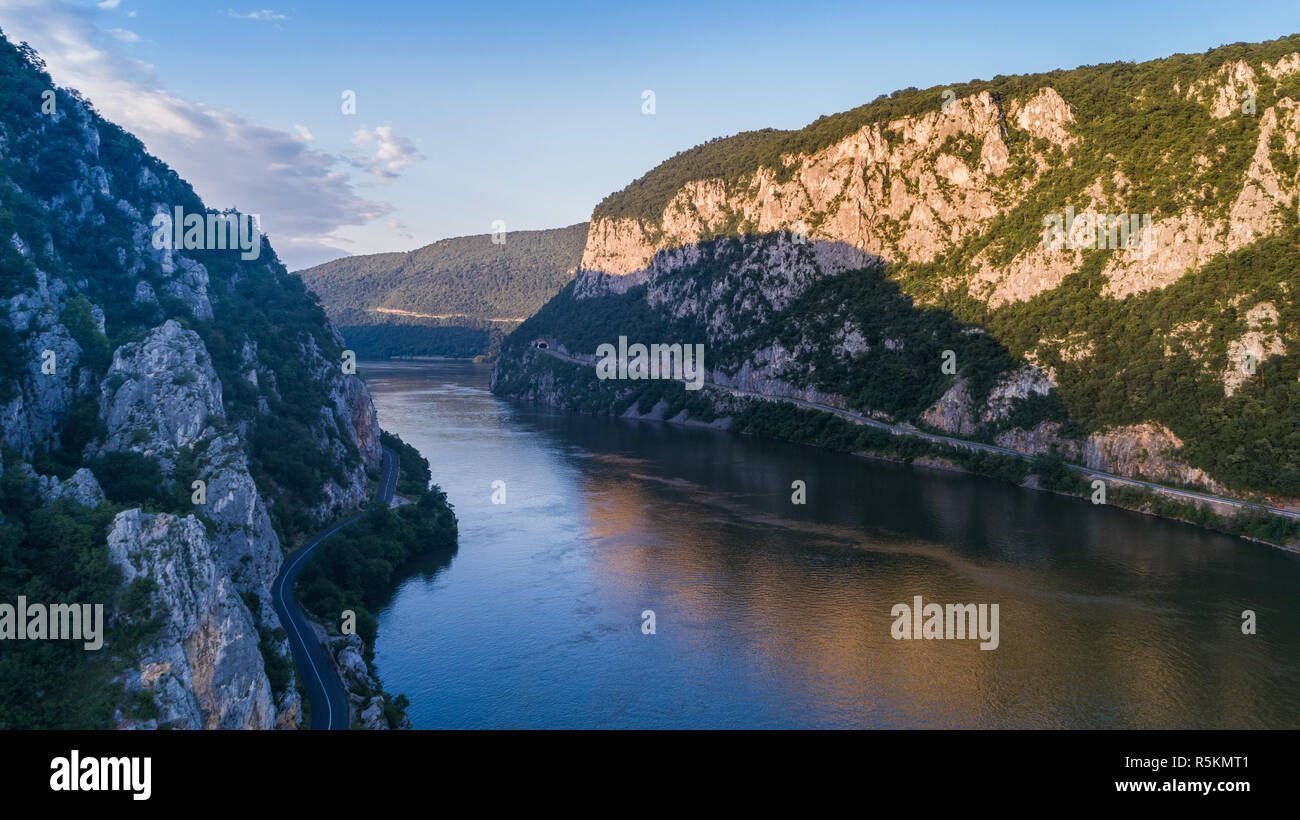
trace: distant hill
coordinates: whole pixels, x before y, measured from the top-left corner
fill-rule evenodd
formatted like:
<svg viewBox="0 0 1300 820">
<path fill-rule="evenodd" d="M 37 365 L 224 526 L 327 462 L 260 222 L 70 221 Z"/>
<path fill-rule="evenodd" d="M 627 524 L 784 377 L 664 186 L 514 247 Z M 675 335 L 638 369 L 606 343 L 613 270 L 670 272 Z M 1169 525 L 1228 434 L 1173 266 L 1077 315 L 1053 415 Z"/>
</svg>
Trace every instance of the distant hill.
<svg viewBox="0 0 1300 820">
<path fill-rule="evenodd" d="M 587 238 L 587 222 L 558 229 L 508 232 L 504 244 L 493 244 L 491 234 L 446 239 L 407 253 L 386 253 L 346 257 L 296 272 L 321 301 L 351 347 L 363 358 L 382 358 L 397 355 L 435 355 L 468 357 L 489 352 L 492 340 L 530 316 L 573 279 Z"/>
</svg>

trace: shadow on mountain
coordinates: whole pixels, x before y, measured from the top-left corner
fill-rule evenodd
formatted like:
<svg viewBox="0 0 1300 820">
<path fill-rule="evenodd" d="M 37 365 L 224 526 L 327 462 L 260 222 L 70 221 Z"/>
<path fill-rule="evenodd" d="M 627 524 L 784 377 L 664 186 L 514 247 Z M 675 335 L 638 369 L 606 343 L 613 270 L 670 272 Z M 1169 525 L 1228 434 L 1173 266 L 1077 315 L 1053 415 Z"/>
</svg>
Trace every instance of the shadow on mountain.
<svg viewBox="0 0 1300 820">
<path fill-rule="evenodd" d="M 982 403 L 998 380 L 1020 364 L 1004 346 L 980 328 L 963 323 L 945 309 L 919 306 L 890 279 L 884 262 L 842 241 L 810 240 L 797 245 L 786 232 L 762 235 L 720 238 L 657 253 L 648 268 L 622 277 L 586 270 L 503 342 L 497 391 L 508 394 L 526 372 L 523 359 L 535 338 L 550 338 L 572 353 L 593 354 L 600 344 L 634 343 L 703 344 L 708 370 L 733 376 L 746 365 L 778 360 L 781 364 L 767 375 L 793 385 L 843 396 L 852 409 L 883 411 L 898 419 L 914 419 L 937 401 L 961 376 L 974 403 Z M 1034 415 L 1064 418 L 1059 403 Z M 620 382 L 620 387 L 637 386 L 654 391 L 653 382 Z"/>
</svg>

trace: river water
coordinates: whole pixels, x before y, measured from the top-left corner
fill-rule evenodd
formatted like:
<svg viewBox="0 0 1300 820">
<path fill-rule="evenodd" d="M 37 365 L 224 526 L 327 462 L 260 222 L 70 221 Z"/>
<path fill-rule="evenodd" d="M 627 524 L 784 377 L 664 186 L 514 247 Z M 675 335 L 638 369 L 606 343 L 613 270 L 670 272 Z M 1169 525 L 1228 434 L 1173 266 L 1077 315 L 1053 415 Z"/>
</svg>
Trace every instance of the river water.
<svg viewBox="0 0 1300 820">
<path fill-rule="evenodd" d="M 459 552 L 450 563 L 414 571 L 380 610 L 376 662 L 386 689 L 407 694 L 415 728 L 1098 727 L 1300 727 L 1300 623 L 1294 603 L 1300 584 L 1300 558 L 1283 551 L 1164 520 L 955 473 L 900 465 L 723 432 L 573 415 L 496 399 L 488 392 L 489 366 L 450 362 L 365 363 L 361 366 L 383 425 L 423 452 L 461 522 Z M 920 595 L 925 604 L 998 604 L 998 647 L 982 651 L 979 640 L 894 639 L 892 609 Z M 1242 634 L 1242 611 L 1255 611 L 1257 635 Z M 806 484 L 807 503 L 791 503 L 795 480 Z M 654 612 L 654 634 L 643 633 L 645 611 Z M 492 503 L 497 481 L 504 482 L 504 503 Z"/>
</svg>

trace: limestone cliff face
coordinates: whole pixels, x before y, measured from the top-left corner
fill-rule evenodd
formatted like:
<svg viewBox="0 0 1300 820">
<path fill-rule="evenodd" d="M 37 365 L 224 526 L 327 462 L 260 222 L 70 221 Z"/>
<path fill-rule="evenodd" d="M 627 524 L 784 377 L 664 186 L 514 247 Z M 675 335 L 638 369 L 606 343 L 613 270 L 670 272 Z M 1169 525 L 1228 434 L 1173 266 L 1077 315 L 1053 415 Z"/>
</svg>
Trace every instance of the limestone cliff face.
<svg viewBox="0 0 1300 820">
<path fill-rule="evenodd" d="M 175 320 L 169 319 L 150 333 L 143 342 L 124 345 L 114 352 L 112 364 L 100 387 L 100 418 L 108 432 L 102 442 L 97 442 L 91 452 L 132 450 L 160 458 L 169 466 L 174 455 L 225 424 L 221 385 L 198 333 L 183 330 Z"/>
<path fill-rule="evenodd" d="M 147 605 L 161 623 L 117 681 L 128 696 L 153 700 L 158 717 L 142 721 L 119 712 L 119 724 L 126 727 L 269 728 L 297 726 L 302 708 L 292 680 L 275 693 L 265 670 L 268 660 L 289 661 L 289 651 L 270 601 L 270 587 L 283 561 L 282 535 L 295 536 L 366 498 L 369 471 L 380 466 L 379 428 L 364 382 L 340 368 L 341 339 L 262 238 L 259 257 L 247 261 L 236 251 L 157 247 L 153 215 L 206 211 L 193 190 L 130 136 L 100 118 L 76 96 L 58 89 L 55 114 L 21 110 L 0 111 L 0 210 L 10 228 L 0 241 L 0 339 L 13 348 L 0 384 L 0 442 L 21 461 L 16 468 L 36 489 L 43 505 L 63 498 L 88 507 L 110 502 L 116 511 L 104 548 L 129 585 L 139 577 L 154 582 Z M 150 464 L 163 482 L 149 504 L 170 506 L 167 512 L 147 512 L 123 493 L 135 492 L 111 464 Z M 27 60 L 7 82 L 50 84 L 37 62 Z M 33 178 L 19 176 L 30 166 L 64 170 Z M 293 464 L 295 459 L 314 468 L 278 471 L 264 462 Z M 41 473 L 32 465 L 62 465 L 62 474 Z M 276 427 L 291 410 L 297 426 Z"/>
<path fill-rule="evenodd" d="M 58 444 L 58 423 L 69 411 L 74 396 L 94 390 L 91 374 L 84 375 L 77 369 L 82 349 L 58 319 L 68 287 L 62 279 L 52 279 L 42 271 L 37 271 L 34 286 L 11 296 L 4 307 L 14 332 L 28 334 L 22 358 L 24 370 L 12 384 L 12 398 L 0 405 L 0 424 L 4 444 L 17 450 L 26 458 L 30 458 L 38 447 Z M 45 351 L 51 351 L 56 365 L 53 373 L 42 373 Z M 25 243 L 15 234 L 10 240 L 23 255 L 31 254 Z"/>
<path fill-rule="evenodd" d="M 978 234 L 1027 187 L 1024 181 L 1004 178 L 1010 152 L 1001 136 L 1004 113 L 987 92 L 950 102 L 946 110 L 864 127 L 851 136 L 813 154 L 787 158 L 787 165 L 798 166 L 789 181 L 778 181 L 776 169 L 759 168 L 743 183 L 728 187 L 721 179 L 688 182 L 668 203 L 657 226 L 649 226 L 633 219 L 593 218 L 581 269 L 622 276 L 650 268 L 656 253 L 712 239 L 737 222 L 754 234 L 801 231 L 810 239 L 842 243 L 875 257 L 929 261 L 972 235 Z M 1027 132 L 1062 143 L 1069 140 L 1062 126 L 1071 119 L 1068 107 L 1052 89 L 1048 88 L 1014 108 Z"/>
<path fill-rule="evenodd" d="M 689 254 L 657 255 L 740 230 L 750 234 L 802 231 L 809 240 L 843 244 L 887 261 L 927 263 L 960 251 L 987 232 L 996 217 L 1013 212 L 1044 178 L 1073 164 L 1082 151 L 1099 149 L 1078 132 L 1070 103 L 1050 85 L 1017 99 L 995 101 L 988 92 L 950 101 L 927 114 L 873 124 L 818 152 L 784 157 L 784 166 L 795 168 L 788 181 L 778 182 L 777 169 L 761 167 L 739 184 L 710 178 L 685 183 L 655 220 L 594 216 L 580 270 L 633 278 L 689 261 Z M 1261 112 L 1250 164 L 1225 215 L 1178 203 L 1163 203 L 1138 249 L 1116 252 L 1104 267 L 1108 294 L 1120 297 L 1167 286 L 1220 254 L 1234 251 L 1280 229 L 1300 190 L 1296 175 L 1279 170 L 1278 163 L 1300 159 L 1300 104 L 1285 96 Z M 946 286 L 964 285 L 977 297 L 995 307 L 1052 290 L 1084 264 L 1083 250 L 1048 249 L 1036 243 L 1007 261 L 995 260 L 996 243 L 974 256 L 966 279 Z M 1076 240 L 1082 243 L 1085 219 L 1131 212 L 1131 181 L 1117 174 L 1062 193 L 1061 203 L 1051 203 L 1051 212 L 1070 206 L 1079 218 Z M 1205 103 L 1218 119 L 1237 109 L 1223 102 L 1230 97 L 1238 102 L 1256 88 L 1249 66 L 1215 78 L 1221 85 Z M 1277 77 L 1289 76 L 1300 51 L 1273 70 Z M 1207 176 L 1215 161 L 1202 156 L 1197 177 Z"/>
<path fill-rule="evenodd" d="M 335 636 L 325 639 L 326 647 L 335 661 L 338 675 L 362 729 L 387 731 L 391 728 L 384 712 L 384 703 L 382 687 L 371 666 L 364 658 L 364 646 L 360 635 Z M 411 728 L 409 717 L 403 716 L 401 724 L 395 728 L 405 729 Z"/>
<path fill-rule="evenodd" d="M 1092 434 L 1085 442 L 1082 455 L 1085 464 L 1090 468 L 1115 473 L 1129 477 L 1143 477 L 1157 482 L 1200 487 L 1215 492 L 1223 492 L 1224 488 L 1201 470 L 1193 468 L 1179 461 L 1175 454 L 1184 443 L 1169 430 L 1159 425 L 1147 423 L 1113 428 Z"/>
<path fill-rule="evenodd" d="M 21 474 L 33 484 L 41 498 L 43 506 L 48 506 L 60 500 L 68 500 L 83 506 L 94 507 L 106 501 L 105 495 L 94 474 L 88 468 L 79 468 L 66 481 L 52 475 L 39 475 L 27 463 L 20 463 L 16 471 Z"/>
<path fill-rule="evenodd" d="M 1049 377 L 1037 368 L 1027 364 L 1016 370 L 1005 373 L 996 383 L 983 402 L 977 402 L 972 398 L 968 380 L 958 377 L 952 387 L 933 405 L 922 414 L 922 420 L 937 429 L 963 436 L 973 435 L 983 425 L 1000 421 L 1008 417 L 1018 402 L 1035 395 L 1046 396 L 1056 387 Z M 1031 439 L 1013 437 L 1004 440 L 1010 442 L 1027 441 Z"/>
<path fill-rule="evenodd" d="M 910 90 L 794 132 L 739 135 L 677 156 L 596 207 L 575 284 L 508 343 L 494 375 L 495 390 L 590 410 L 610 395 L 626 397 L 633 388 L 576 388 L 525 347 L 540 333 L 580 357 L 628 329 L 646 328 L 646 307 L 664 329 L 705 345 L 709 383 L 734 391 L 809 402 L 991 441 L 1027 454 L 1054 452 L 1122 473 L 1223 490 L 1219 478 L 1187 464 L 1180 452 L 1194 426 L 1158 405 L 1148 372 L 1160 367 L 1213 389 L 1187 392 L 1210 413 L 1225 403 L 1280 369 L 1292 383 L 1300 347 L 1295 272 L 1282 266 L 1251 283 L 1224 260 L 1276 253 L 1278 241 L 1297 246 L 1295 210 L 1300 199 L 1300 37 L 1250 47 L 1140 65 L 1129 83 L 1102 67 L 965 85 L 965 93 Z M 892 310 L 894 329 L 846 301 L 881 271 L 916 310 Z M 951 312 L 1008 354 L 950 341 L 937 345 L 919 317 L 930 308 Z M 1300 463 L 1296 442 L 1283 443 L 1260 412 L 1260 434 L 1232 441 L 1240 464 L 1254 447 L 1287 447 L 1281 470 Z M 901 385 L 926 384 L 924 406 L 887 406 L 885 380 Z M 963 362 L 982 356 L 982 366 L 937 379 L 933 372 L 946 346 Z M 1081 435 L 1056 406 L 1071 404 L 1092 412 Z M 557 318 L 563 311 L 606 329 L 600 340 Z M 1082 394 L 1115 390 L 1129 405 Z M 1226 441 L 1217 429 L 1194 442 Z M 1260 479 L 1236 477 L 1237 490 Z M 1150 360 L 1153 338 L 1163 351 Z"/>
<path fill-rule="evenodd" d="M 377 468 L 382 458 L 377 417 L 370 395 L 360 377 L 340 377 L 340 365 L 321 351 L 314 336 L 305 336 L 303 340 L 304 359 L 313 370 L 314 381 L 325 386 L 327 398 L 310 428 L 317 447 L 328 455 L 333 463 L 346 464 L 349 446 L 355 447 L 359 454 L 359 461 L 344 469 L 342 482 L 333 476 L 326 479 L 321 489 L 323 498 L 314 509 L 317 516 L 324 518 L 355 507 L 364 500 L 368 491 L 365 470 Z M 334 345 L 343 348 L 343 339 L 331 325 L 329 329 Z"/>
<path fill-rule="evenodd" d="M 181 518 L 167 514 L 148 515 L 135 508 L 118 514 L 108 538 L 111 559 L 123 569 L 127 582 L 143 575 L 157 583 L 157 607 L 165 614 L 162 632 L 143 651 L 139 666 L 127 675 L 126 687 L 150 691 L 161 710 L 157 721 L 179 728 L 272 728 L 275 724 L 275 710 L 258 645 L 258 632 L 202 523 L 192 516 Z"/>
</svg>

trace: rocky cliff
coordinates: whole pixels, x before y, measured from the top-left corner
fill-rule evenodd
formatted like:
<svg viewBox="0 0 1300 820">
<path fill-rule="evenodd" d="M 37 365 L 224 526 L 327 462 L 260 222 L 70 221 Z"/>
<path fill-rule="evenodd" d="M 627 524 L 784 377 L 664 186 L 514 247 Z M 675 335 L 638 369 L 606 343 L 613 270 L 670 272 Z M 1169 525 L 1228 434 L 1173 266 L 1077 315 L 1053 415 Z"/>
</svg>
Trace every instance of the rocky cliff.
<svg viewBox="0 0 1300 820">
<path fill-rule="evenodd" d="M 341 339 L 297 278 L 288 274 L 263 236 L 246 249 L 203 241 L 182 250 L 158 242 L 155 216 L 182 212 L 212 217 L 190 187 L 130 135 L 101 118 L 75 91 L 54 88 L 37 55 L 0 38 L 0 347 L 0 434 L 7 476 L 20 477 L 38 491 L 29 503 L 21 485 L 7 485 L 1 534 L 22 548 L 41 514 L 77 517 L 65 503 L 108 511 L 112 523 L 92 537 L 92 563 L 75 569 L 79 586 L 112 577 L 120 592 L 108 601 L 113 632 L 110 726 L 192 728 L 268 728 L 298 725 L 302 714 L 286 641 L 268 596 L 286 546 L 326 518 L 356 506 L 367 494 L 368 473 L 379 466 L 379 432 L 371 399 L 359 377 L 343 372 Z M 36 563 L 21 570 L 39 592 L 51 570 Z"/>
<path fill-rule="evenodd" d="M 589 409 L 650 408 L 669 388 L 646 382 L 603 383 L 562 374 L 530 345 L 541 336 L 579 355 L 614 341 L 703 343 L 713 384 L 761 395 L 796 398 L 1000 444 L 1027 453 L 1053 452 L 1096 468 L 1227 491 L 1300 497 L 1300 308 L 1297 304 L 1300 175 L 1300 36 L 1138 64 L 1124 63 L 900 92 L 793 132 L 761 131 L 709 142 L 665 162 L 595 208 L 577 280 L 507 341 L 493 380 L 499 392 Z M 728 412 L 712 390 L 697 398 L 669 400 L 670 415 L 693 403 L 697 416 Z"/>
</svg>

